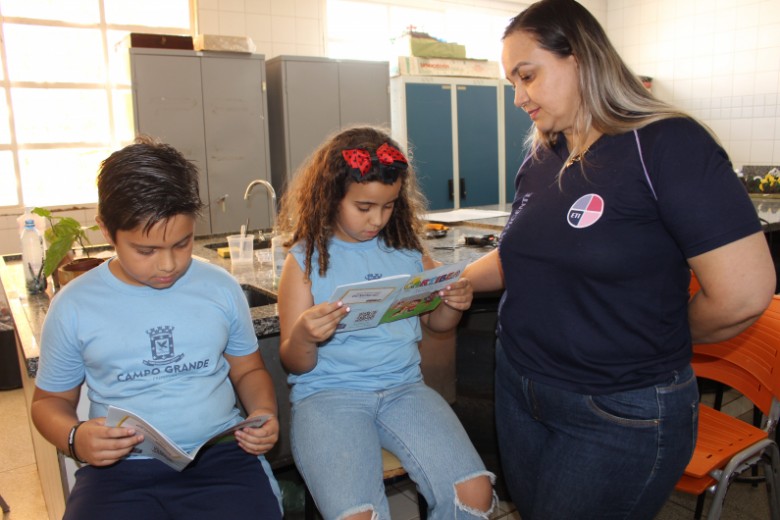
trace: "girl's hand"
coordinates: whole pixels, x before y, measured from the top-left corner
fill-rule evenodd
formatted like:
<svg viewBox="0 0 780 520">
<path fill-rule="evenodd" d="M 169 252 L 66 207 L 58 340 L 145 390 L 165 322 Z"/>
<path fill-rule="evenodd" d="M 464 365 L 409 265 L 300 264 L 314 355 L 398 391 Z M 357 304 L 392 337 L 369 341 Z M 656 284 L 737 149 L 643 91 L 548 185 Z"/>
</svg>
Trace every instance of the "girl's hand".
<svg viewBox="0 0 780 520">
<path fill-rule="evenodd" d="M 461 277 L 458 281 L 448 286 L 439 292 L 443 302 L 446 306 L 459 311 L 466 311 L 471 305 L 473 297 L 473 289 L 469 280 L 466 278 Z"/>
<path fill-rule="evenodd" d="M 349 311 L 349 307 L 344 307 L 341 302 L 326 302 L 311 307 L 302 313 L 298 318 L 295 326 L 298 337 L 302 340 L 311 343 L 320 343 L 328 339 L 334 334 L 339 323 Z"/>
<path fill-rule="evenodd" d="M 130 453 L 133 447 L 143 441 L 144 437 L 140 434 L 136 434 L 135 429 L 122 427 L 109 427 L 105 425 L 105 417 L 88 420 L 78 428 L 74 440 L 74 445 L 76 456 L 94 466 L 107 466 L 115 463 L 122 459 Z"/>
<path fill-rule="evenodd" d="M 261 428 L 244 428 L 233 433 L 240 447 L 248 453 L 255 455 L 260 455 L 269 451 L 278 440 L 279 428 L 277 417 L 272 415 Z M 258 412 L 252 416 L 262 415 L 266 413 Z"/>
</svg>

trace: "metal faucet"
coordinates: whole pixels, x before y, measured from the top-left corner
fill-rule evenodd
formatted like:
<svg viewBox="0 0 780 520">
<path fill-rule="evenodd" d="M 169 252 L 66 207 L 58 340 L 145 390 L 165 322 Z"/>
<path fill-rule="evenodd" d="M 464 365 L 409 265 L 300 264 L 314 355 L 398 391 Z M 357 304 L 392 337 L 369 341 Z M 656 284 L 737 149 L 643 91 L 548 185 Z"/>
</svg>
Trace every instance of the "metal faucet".
<svg viewBox="0 0 780 520">
<path fill-rule="evenodd" d="M 257 179 L 250 182 L 247 187 L 244 196 L 244 200 L 248 200 L 253 188 L 257 185 L 262 185 L 266 190 L 267 195 L 270 200 L 270 207 L 272 215 L 271 226 L 272 224 L 272 230 L 276 228 L 276 211 L 277 213 L 276 204 L 277 198 L 276 193 L 272 185 L 268 181 L 261 179 Z"/>
</svg>

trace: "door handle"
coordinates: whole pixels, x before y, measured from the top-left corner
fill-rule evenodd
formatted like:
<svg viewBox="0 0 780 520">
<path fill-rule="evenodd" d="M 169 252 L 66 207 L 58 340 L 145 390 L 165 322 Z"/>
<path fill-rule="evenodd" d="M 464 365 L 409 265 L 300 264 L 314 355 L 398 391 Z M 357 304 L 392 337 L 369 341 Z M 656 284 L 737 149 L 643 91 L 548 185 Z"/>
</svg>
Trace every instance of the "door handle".
<svg viewBox="0 0 780 520">
<path fill-rule="evenodd" d="M 461 177 L 459 180 L 460 180 L 460 198 L 464 200 L 467 196 L 466 184 L 465 179 Z"/>
<path fill-rule="evenodd" d="M 227 199 L 229 196 L 228 194 L 224 194 L 216 199 L 216 203 L 219 204 L 221 209 L 222 213 L 226 213 L 226 207 Z"/>
<path fill-rule="evenodd" d="M 448 195 L 450 201 L 454 200 L 454 196 L 453 181 L 454 180 L 450 179 L 446 182 L 448 182 Z"/>
</svg>

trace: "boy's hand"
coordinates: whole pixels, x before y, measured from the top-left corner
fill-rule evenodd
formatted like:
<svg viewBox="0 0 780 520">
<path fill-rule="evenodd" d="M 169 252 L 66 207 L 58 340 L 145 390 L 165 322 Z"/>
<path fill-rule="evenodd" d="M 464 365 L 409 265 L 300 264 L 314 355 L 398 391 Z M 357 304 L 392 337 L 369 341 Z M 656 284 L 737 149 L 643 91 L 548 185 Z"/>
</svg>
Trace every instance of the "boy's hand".
<svg viewBox="0 0 780 520">
<path fill-rule="evenodd" d="M 320 343 L 328 339 L 334 334 L 339 323 L 348 312 L 350 308 L 343 306 L 342 302 L 326 302 L 311 307 L 301 314 L 296 323 L 296 329 L 299 340 L 311 343 Z"/>
<path fill-rule="evenodd" d="M 461 278 L 456 282 L 447 286 L 445 289 L 440 291 L 439 294 L 442 298 L 443 303 L 450 308 L 460 311 L 464 311 L 470 308 L 473 297 L 473 289 L 469 280 L 465 278 Z"/>
<path fill-rule="evenodd" d="M 88 420 L 78 428 L 74 440 L 76 456 L 94 466 L 107 466 L 115 463 L 122 459 L 130 453 L 133 447 L 143 441 L 143 435 L 137 434 L 133 428 L 117 427 L 106 427 L 105 422 L 105 417 Z"/>
<path fill-rule="evenodd" d="M 261 428 L 244 428 L 234 432 L 235 437 L 240 447 L 248 453 L 255 455 L 260 455 L 269 451 L 278 440 L 279 424 L 276 416 L 272 415 Z M 265 415 L 265 412 L 256 412 L 251 416 Z"/>
</svg>

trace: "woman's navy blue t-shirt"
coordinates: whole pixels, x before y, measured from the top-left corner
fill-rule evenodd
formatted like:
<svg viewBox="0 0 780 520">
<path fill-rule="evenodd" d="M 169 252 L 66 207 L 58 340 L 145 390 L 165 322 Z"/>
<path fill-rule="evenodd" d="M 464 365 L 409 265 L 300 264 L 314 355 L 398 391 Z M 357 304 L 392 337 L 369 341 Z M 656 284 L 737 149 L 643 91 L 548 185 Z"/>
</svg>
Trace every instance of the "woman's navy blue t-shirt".
<svg viewBox="0 0 780 520">
<path fill-rule="evenodd" d="M 678 117 L 657 122 L 635 132 L 601 137 L 591 146 L 583 161 L 584 173 L 577 162 L 566 169 L 558 183 L 558 173 L 568 155 L 565 140 L 523 163 L 517 175 L 514 208 L 498 245 L 506 288 L 499 310 L 498 335 L 511 363 L 518 371 L 532 379 L 572 391 L 599 394 L 644 387 L 661 381 L 691 361 L 691 341 L 687 315 L 689 268 L 686 260 L 761 230 L 757 214 L 745 190 L 733 170 L 726 153 L 697 122 Z"/>
</svg>

